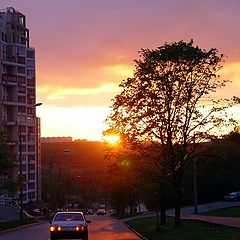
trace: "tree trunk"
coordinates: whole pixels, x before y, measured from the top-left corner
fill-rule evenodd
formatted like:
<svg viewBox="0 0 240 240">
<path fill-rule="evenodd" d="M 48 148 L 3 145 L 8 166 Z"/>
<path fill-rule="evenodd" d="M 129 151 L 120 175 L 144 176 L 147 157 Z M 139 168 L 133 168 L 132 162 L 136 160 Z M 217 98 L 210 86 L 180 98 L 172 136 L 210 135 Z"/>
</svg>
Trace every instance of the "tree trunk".
<svg viewBox="0 0 240 240">
<path fill-rule="evenodd" d="M 166 192 L 165 188 L 166 190 L 166 183 L 164 182 L 161 182 L 160 187 L 160 208 L 161 218 L 160 216 L 161 221 L 161 225 L 165 225 L 166 223 L 166 206 L 165 204 Z M 165 181 L 165 179 L 163 180 Z"/>
<path fill-rule="evenodd" d="M 181 223 L 181 209 L 182 193 L 181 184 L 179 181 L 176 187 L 175 185 L 175 228 L 180 227 Z"/>
</svg>

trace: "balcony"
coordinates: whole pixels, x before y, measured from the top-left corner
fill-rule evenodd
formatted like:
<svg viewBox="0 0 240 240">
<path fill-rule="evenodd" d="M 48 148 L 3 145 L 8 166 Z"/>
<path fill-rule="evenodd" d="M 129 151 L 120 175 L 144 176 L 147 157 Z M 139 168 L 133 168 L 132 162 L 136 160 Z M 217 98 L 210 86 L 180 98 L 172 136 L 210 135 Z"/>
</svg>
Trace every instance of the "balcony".
<svg viewBox="0 0 240 240">
<path fill-rule="evenodd" d="M 17 76 L 13 75 L 3 74 L 2 77 L 3 84 L 13 85 L 17 85 Z"/>
<path fill-rule="evenodd" d="M 3 101 L 3 105 L 8 106 L 13 106 L 20 105 L 24 105 L 22 104 L 17 104 L 19 103 L 15 100 L 11 99 L 4 99 Z"/>
<path fill-rule="evenodd" d="M 2 124 L 5 126 L 12 126 L 16 125 L 17 122 L 15 120 L 11 119 L 4 119 L 4 121 L 2 121 Z"/>
<path fill-rule="evenodd" d="M 3 59 L 2 63 L 8 65 L 16 65 L 16 57 L 14 56 L 7 56 Z"/>
</svg>

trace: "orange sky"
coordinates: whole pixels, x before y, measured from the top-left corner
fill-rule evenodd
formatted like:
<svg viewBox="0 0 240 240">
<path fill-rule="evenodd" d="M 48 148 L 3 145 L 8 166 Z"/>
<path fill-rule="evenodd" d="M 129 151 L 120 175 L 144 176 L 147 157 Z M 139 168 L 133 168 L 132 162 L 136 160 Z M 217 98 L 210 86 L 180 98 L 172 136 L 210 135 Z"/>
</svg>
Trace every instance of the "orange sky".
<svg viewBox="0 0 240 240">
<path fill-rule="evenodd" d="M 193 38 L 196 44 L 203 48 L 208 49 L 214 47 L 227 56 L 221 76 L 233 80 L 231 85 L 220 92 L 219 95 L 226 97 L 239 94 L 240 90 L 240 30 L 239 26 L 240 18 L 240 0 L 203 0 L 199 1 L 185 0 L 100 0 L 0 0 L 0 8 L 13 7 L 27 16 L 27 26 L 30 30 L 30 45 L 36 49 L 37 65 L 37 101 L 44 104 L 37 110 L 42 122 L 42 136 L 71 136 L 75 139 L 101 140 L 101 133 L 104 127 L 103 122 L 109 112 L 111 101 L 119 90 L 118 85 L 122 80 L 131 75 L 134 67 L 133 59 L 138 58 L 138 51 L 142 48 L 155 48 L 167 42 L 183 40 L 188 41 Z"/>
</svg>

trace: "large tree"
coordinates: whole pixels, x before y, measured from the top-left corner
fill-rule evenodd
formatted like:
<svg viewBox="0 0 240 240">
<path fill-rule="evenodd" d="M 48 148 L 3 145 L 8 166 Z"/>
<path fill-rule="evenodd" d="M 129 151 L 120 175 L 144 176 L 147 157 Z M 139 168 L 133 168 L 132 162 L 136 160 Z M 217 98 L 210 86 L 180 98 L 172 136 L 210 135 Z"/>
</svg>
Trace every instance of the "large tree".
<svg viewBox="0 0 240 240">
<path fill-rule="evenodd" d="M 216 133 L 220 134 L 220 132 L 234 122 L 231 118 L 227 116 L 226 110 L 232 103 L 230 100 L 223 103 L 216 100 L 210 102 L 210 96 L 215 93 L 217 89 L 225 86 L 227 80 L 222 80 L 217 73 L 222 67 L 223 55 L 219 55 L 217 49 L 204 50 L 194 45 L 192 40 L 189 42 L 180 41 L 166 44 L 153 50 L 147 49 L 141 49 L 139 59 L 135 61 L 135 67 L 134 76 L 123 81 L 120 85 L 124 90 L 116 96 L 112 107 L 112 111 L 107 120 L 109 128 L 105 133 L 114 132 L 120 134 L 124 139 L 124 143 L 128 144 L 135 147 L 140 146 L 139 150 L 144 154 L 145 159 L 149 159 L 159 166 L 162 189 L 164 189 L 164 182 L 170 175 L 174 186 L 176 195 L 175 204 L 175 226 L 180 226 L 180 211 L 181 203 L 183 174 L 188 164 L 191 160 L 196 144 L 207 140 L 216 137 Z M 147 152 L 142 146 L 146 146 Z"/>
</svg>

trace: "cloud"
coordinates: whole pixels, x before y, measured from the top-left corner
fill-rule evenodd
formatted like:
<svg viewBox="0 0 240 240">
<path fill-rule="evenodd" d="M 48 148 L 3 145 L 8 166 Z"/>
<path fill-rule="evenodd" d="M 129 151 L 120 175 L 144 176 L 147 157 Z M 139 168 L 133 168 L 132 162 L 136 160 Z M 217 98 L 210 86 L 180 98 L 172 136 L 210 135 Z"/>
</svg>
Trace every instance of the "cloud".
<svg viewBox="0 0 240 240">
<path fill-rule="evenodd" d="M 220 74 L 227 79 L 231 80 L 232 81 L 232 85 L 235 85 L 240 87 L 240 62 L 234 62 L 226 64 L 225 64 L 223 68 L 220 72 Z"/>
<path fill-rule="evenodd" d="M 103 67 L 104 70 L 111 74 L 118 76 L 127 77 L 125 78 L 129 77 L 132 77 L 133 75 L 133 71 L 132 67 L 131 67 L 124 65 L 115 65 L 113 66 L 107 66 Z"/>
<path fill-rule="evenodd" d="M 120 89 L 117 84 L 113 83 L 107 83 L 100 86 L 101 87 L 91 88 L 77 88 L 71 87 L 67 88 L 61 87 L 55 88 L 51 85 L 37 88 L 38 94 L 38 101 L 50 106 L 72 107 L 76 106 L 95 107 L 108 106 L 112 105 L 112 99 L 119 93 Z"/>
</svg>

